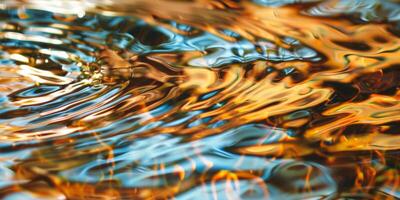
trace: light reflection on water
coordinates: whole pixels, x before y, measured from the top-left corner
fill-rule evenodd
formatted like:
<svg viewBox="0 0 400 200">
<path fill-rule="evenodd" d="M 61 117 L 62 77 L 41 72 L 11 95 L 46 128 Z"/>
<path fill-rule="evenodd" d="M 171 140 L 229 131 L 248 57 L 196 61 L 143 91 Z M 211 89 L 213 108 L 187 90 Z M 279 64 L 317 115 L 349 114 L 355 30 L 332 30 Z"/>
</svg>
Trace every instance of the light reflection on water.
<svg viewBox="0 0 400 200">
<path fill-rule="evenodd" d="M 28 1 L 6 0 L 0 3 L 0 197 L 6 199 L 304 199 L 399 199 L 399 161 L 397 157 L 400 139 L 398 135 L 400 115 L 399 29 L 400 9 L 398 2 L 386 0 L 270 1 L 157 1 L 52 1 L 32 0 Z"/>
</svg>

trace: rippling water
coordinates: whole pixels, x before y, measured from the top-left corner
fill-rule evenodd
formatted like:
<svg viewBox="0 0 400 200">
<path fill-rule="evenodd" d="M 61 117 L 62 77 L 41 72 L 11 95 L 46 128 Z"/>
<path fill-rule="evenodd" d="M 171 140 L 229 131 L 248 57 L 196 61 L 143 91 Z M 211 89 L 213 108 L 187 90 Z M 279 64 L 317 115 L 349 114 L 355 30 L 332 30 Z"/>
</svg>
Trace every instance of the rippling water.
<svg viewBox="0 0 400 200">
<path fill-rule="evenodd" d="M 392 0 L 302 0 L 265 0 L 243 1 L 202 0 L 184 1 L 108 0 L 1 0 L 0 8 L 0 198 L 5 199 L 286 199 L 395 199 L 400 198 L 400 29 L 400 2 Z"/>
</svg>

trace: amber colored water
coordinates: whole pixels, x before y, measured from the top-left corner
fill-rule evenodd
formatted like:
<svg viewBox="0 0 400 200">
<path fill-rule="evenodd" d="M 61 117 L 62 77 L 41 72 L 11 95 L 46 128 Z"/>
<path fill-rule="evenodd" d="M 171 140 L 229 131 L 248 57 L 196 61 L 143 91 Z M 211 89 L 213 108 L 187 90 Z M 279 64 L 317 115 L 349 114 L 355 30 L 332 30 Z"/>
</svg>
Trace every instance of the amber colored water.
<svg viewBox="0 0 400 200">
<path fill-rule="evenodd" d="M 288 0 L 221 1 L 216 0 L 168 1 L 123 0 L 0 0 L 0 198 L 9 200 L 76 199 L 202 199 L 275 199 L 279 200 L 318 199 L 400 199 L 400 2 L 392 0 L 306 0 L 302 1 Z"/>
</svg>

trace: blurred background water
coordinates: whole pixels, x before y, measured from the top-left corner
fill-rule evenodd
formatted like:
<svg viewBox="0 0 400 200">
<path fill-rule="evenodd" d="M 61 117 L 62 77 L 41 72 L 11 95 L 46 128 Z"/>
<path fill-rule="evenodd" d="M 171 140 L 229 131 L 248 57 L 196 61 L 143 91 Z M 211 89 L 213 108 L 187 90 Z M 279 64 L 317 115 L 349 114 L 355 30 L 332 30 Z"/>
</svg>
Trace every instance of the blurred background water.
<svg viewBox="0 0 400 200">
<path fill-rule="evenodd" d="M 228 0 L 157 1 L 135 0 L 0 0 L 0 198 L 9 200 L 20 199 L 287 199 L 400 199 L 400 52 L 400 2 L 392 0 L 256 0 L 252 1 Z"/>
</svg>

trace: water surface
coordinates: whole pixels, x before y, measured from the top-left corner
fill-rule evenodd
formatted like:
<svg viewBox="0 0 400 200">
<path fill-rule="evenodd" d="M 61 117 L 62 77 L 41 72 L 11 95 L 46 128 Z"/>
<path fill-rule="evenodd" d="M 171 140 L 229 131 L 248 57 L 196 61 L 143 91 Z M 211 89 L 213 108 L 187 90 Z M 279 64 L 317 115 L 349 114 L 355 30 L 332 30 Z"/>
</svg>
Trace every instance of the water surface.
<svg viewBox="0 0 400 200">
<path fill-rule="evenodd" d="M 71 0 L 2 0 L 0 4 L 0 198 L 5 199 L 271 199 L 400 199 L 400 88 L 400 2 L 392 0 L 332 0 L 324 1 L 312 0 L 196 1 L 90 0 L 85 1 Z"/>
</svg>

